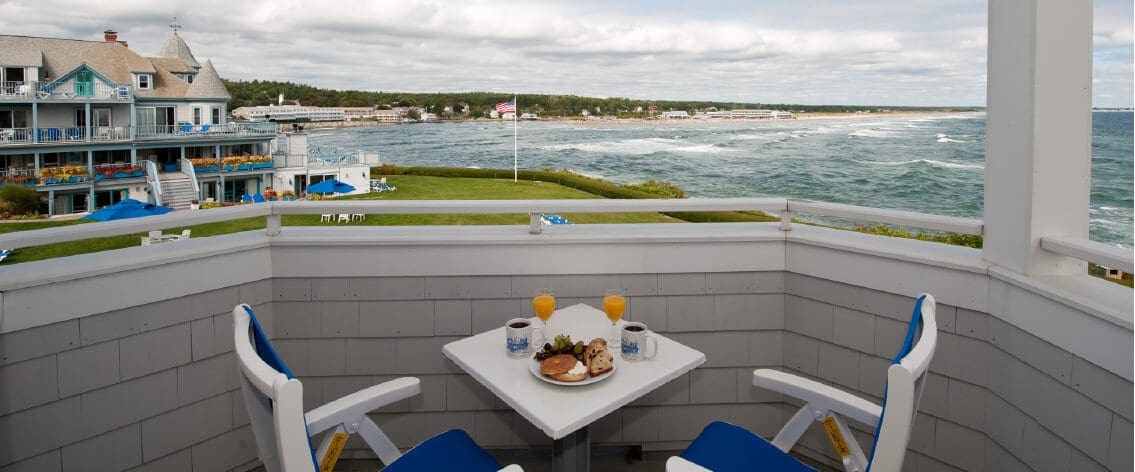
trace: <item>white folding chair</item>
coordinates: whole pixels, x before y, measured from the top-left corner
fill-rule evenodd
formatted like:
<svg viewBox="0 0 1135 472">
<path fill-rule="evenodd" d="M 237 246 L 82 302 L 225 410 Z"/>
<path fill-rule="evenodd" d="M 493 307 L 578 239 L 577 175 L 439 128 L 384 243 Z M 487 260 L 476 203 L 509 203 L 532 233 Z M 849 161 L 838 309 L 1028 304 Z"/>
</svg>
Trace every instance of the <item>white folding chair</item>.
<svg viewBox="0 0 1135 472">
<path fill-rule="evenodd" d="M 360 221 L 364 221 L 366 216 L 364 213 L 354 213 L 352 214 L 351 215 L 351 220 L 353 221 L 357 220 Z"/>
<path fill-rule="evenodd" d="M 321 218 L 320 221 L 323 222 L 331 222 L 332 220 L 333 215 L 331 214 L 321 214 Z"/>
<path fill-rule="evenodd" d="M 338 214 L 338 222 L 342 223 L 349 222 L 350 220 L 350 215 L 348 214 Z"/>
<path fill-rule="evenodd" d="M 233 308 L 234 334 L 234 348 L 241 374 L 241 388 L 260 457 L 267 472 L 319 471 L 332 470 L 349 435 L 357 433 L 385 465 L 384 472 L 425 471 L 490 471 L 523 472 L 519 466 L 511 465 L 503 469 L 495 459 L 476 445 L 464 430 L 454 429 L 432 437 L 403 454 L 368 416 L 368 412 L 420 393 L 420 383 L 418 378 L 403 377 L 361 390 L 304 413 L 302 407 L 302 386 L 275 352 L 249 306 L 242 303 Z M 317 449 L 311 447 L 310 436 L 329 431 Z"/>
<path fill-rule="evenodd" d="M 846 471 L 898 472 L 902 466 L 929 364 L 935 351 L 937 334 L 934 297 L 923 293 L 917 300 L 904 342 L 888 371 L 883 406 L 820 383 L 790 374 L 767 369 L 759 369 L 754 372 L 754 384 L 804 401 L 805 405 L 794 415 L 771 442 L 735 425 L 719 421 L 709 424 L 681 455 L 669 458 L 666 466 L 668 472 L 695 471 L 814 471 L 788 454 L 813 421 L 821 422 Z M 841 416 L 845 416 L 867 425 L 875 425 L 876 440 L 869 455 L 865 455 Z"/>
</svg>

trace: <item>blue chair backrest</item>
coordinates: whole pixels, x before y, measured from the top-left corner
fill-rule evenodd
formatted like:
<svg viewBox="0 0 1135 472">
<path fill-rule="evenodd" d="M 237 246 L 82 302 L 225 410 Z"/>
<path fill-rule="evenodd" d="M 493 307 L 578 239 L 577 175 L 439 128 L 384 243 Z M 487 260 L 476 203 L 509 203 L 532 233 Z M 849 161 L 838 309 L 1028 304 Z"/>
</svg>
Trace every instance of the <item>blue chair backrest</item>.
<svg viewBox="0 0 1135 472">
<path fill-rule="evenodd" d="M 294 375 L 287 366 L 274 349 L 250 307 L 246 306 L 243 307 L 250 319 L 254 348 L 259 358 L 276 371 L 285 375 L 287 379 L 295 379 Z M 308 446 L 310 450 L 314 468 L 317 472 L 319 467 L 314 448 L 310 441 L 310 433 L 308 436 Z"/>
<path fill-rule="evenodd" d="M 923 306 L 926 301 L 927 295 L 922 295 L 917 300 L 911 315 L 911 320 L 902 345 L 890 364 L 893 366 L 901 364 L 904 360 L 922 339 L 922 333 L 925 321 L 923 317 Z M 875 429 L 876 440 L 872 447 L 868 460 L 867 472 L 871 471 L 879 443 L 879 439 L 886 417 L 888 402 L 888 394 L 891 386 L 888 375 L 888 383 L 884 391 L 882 410 Z M 916 412 L 925 377 L 925 369 L 914 381 L 913 416 Z M 932 318 L 934 314 L 934 302 L 931 298 L 928 312 Z M 928 342 L 933 346 L 936 342 L 936 332 Z M 936 330 L 936 321 L 931 319 L 932 329 Z M 931 346 L 931 356 L 933 351 Z"/>
</svg>

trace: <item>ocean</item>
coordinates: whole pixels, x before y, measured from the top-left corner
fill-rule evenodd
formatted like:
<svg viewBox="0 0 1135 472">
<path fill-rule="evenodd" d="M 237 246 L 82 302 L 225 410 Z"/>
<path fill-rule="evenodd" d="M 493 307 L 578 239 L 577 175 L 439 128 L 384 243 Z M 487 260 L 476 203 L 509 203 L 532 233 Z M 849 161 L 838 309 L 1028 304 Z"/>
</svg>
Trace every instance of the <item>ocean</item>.
<svg viewBox="0 0 1135 472">
<path fill-rule="evenodd" d="M 960 113 L 749 122 L 703 122 L 699 121 L 623 123 L 544 121 L 518 123 L 519 166 L 523 169 L 562 168 L 622 184 L 650 179 L 669 181 L 683 188 L 689 197 L 790 197 L 973 218 L 982 218 L 985 159 L 985 114 Z M 480 121 L 311 131 L 310 145 L 335 153 L 361 151 L 381 153 L 383 161 L 398 165 L 511 168 L 513 164 L 513 123 Z M 1133 114 L 1129 112 L 1095 112 L 1093 118 L 1090 236 L 1093 240 L 1132 248 L 1133 213 Z"/>
</svg>

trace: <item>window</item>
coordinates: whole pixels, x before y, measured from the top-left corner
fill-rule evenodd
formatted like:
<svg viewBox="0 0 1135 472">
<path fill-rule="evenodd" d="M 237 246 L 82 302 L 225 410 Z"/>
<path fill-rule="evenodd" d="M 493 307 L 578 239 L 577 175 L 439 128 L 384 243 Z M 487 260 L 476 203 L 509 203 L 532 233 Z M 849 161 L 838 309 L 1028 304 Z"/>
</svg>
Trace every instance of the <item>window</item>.
<svg viewBox="0 0 1135 472">
<path fill-rule="evenodd" d="M 201 107 L 193 107 L 192 110 L 193 125 L 202 125 L 202 111 Z"/>
<path fill-rule="evenodd" d="M 91 113 L 91 126 L 97 127 L 102 126 L 111 126 L 112 122 L 110 108 L 92 108 Z M 85 109 L 80 108 L 75 110 L 75 118 L 74 122 L 77 127 L 86 127 L 86 113 Z"/>
<path fill-rule="evenodd" d="M 187 74 L 185 75 L 185 79 L 188 83 L 192 84 L 195 76 L 194 74 Z"/>
<path fill-rule="evenodd" d="M 29 119 L 28 118 L 29 115 L 28 110 L 0 110 L 0 128 L 28 128 Z"/>
<path fill-rule="evenodd" d="M 152 88 L 151 83 L 152 78 L 150 74 L 136 74 L 136 82 L 137 87 L 141 90 L 149 90 Z"/>
<path fill-rule="evenodd" d="M 211 124 L 221 124 L 221 109 L 218 107 L 213 107 L 212 111 Z"/>
</svg>

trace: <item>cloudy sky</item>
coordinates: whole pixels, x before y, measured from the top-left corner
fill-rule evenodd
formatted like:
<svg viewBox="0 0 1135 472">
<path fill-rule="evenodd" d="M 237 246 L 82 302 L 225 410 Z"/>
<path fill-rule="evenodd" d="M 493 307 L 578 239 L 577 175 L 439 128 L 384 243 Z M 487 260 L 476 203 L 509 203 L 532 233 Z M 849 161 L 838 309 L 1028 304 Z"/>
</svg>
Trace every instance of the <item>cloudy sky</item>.
<svg viewBox="0 0 1135 472">
<path fill-rule="evenodd" d="M 488 91 L 685 100 L 722 100 L 771 103 L 911 105 L 985 105 L 986 1 L 890 0 L 724 0 L 720 1 L 646 0 L 449 1 L 441 0 L 198 0 L 193 2 L 0 0 L 0 33 L 99 40 L 105 27 L 113 28 L 138 52 L 154 56 L 170 33 L 168 25 L 175 16 L 198 60 L 211 59 L 224 78 L 284 80 L 328 88 L 418 92 Z M 1131 0 L 1095 0 L 1094 105 L 1131 107 L 1133 98 L 1133 8 Z"/>
</svg>

